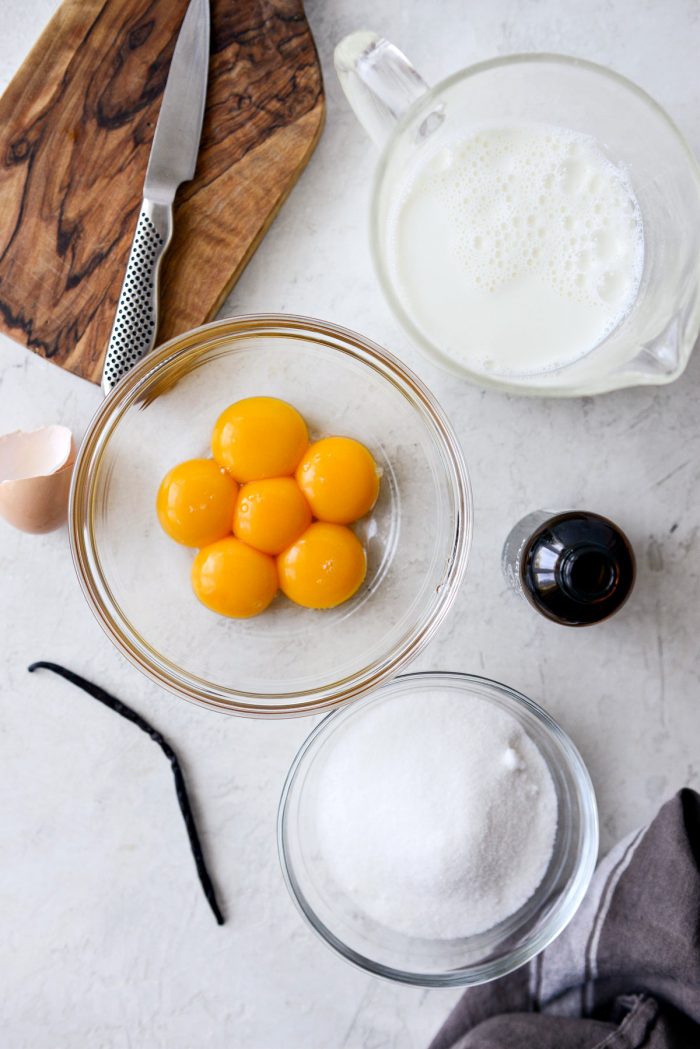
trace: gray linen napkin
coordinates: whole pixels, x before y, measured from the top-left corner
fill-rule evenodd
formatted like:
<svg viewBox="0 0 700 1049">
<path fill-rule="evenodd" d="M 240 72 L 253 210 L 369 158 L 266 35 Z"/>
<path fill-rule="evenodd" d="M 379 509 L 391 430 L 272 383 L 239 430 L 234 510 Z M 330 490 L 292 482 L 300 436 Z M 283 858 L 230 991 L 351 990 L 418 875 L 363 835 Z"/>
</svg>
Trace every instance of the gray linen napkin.
<svg viewBox="0 0 700 1049">
<path fill-rule="evenodd" d="M 428 1049 L 700 1049 L 700 794 L 685 788 L 662 807 L 652 823 L 618 844 L 598 866 L 583 904 L 564 933 L 529 965 L 493 983 L 467 990 Z"/>
</svg>

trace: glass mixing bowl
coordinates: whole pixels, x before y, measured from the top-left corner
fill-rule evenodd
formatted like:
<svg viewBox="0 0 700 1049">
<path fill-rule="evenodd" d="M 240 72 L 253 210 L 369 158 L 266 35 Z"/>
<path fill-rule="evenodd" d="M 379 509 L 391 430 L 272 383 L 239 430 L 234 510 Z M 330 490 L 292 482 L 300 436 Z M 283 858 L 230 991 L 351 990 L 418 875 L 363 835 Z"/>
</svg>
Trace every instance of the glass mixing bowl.
<svg viewBox="0 0 700 1049">
<path fill-rule="evenodd" d="M 274 315 L 239 317 L 210 324 L 173 339 L 139 362 L 101 405 L 87 432 L 74 469 L 70 511 L 71 545 L 77 572 L 88 602 L 110 638 L 139 669 L 172 692 L 213 709 L 252 716 L 279 716 L 322 711 L 369 691 L 398 672 L 432 636 L 451 605 L 464 572 L 471 537 L 472 507 L 466 468 L 453 430 L 433 397 L 416 376 L 389 353 L 352 331 L 308 318 Z M 303 609 L 280 597 L 258 619 L 236 620 L 219 617 L 198 603 L 190 588 L 189 575 L 193 552 L 172 542 L 161 530 L 155 512 L 155 493 L 165 472 L 180 460 L 210 455 L 209 442 L 213 422 L 229 403 L 250 395 L 272 395 L 293 403 L 307 420 L 312 438 L 333 433 L 353 435 L 369 446 L 384 474 L 375 511 L 355 527 L 368 552 L 368 579 L 355 597 L 335 610 L 320 612 Z"/>
<path fill-rule="evenodd" d="M 473 675 L 435 672 L 404 675 L 389 683 L 365 701 L 331 713 L 315 728 L 296 755 L 283 789 L 278 816 L 278 846 L 283 873 L 292 898 L 314 931 L 339 954 L 362 969 L 394 981 L 423 986 L 450 986 L 479 984 L 504 975 L 530 960 L 560 934 L 574 915 L 585 894 L 595 866 L 598 847 L 598 825 L 596 803 L 590 778 L 580 755 L 558 724 L 534 702 L 505 685 Z M 439 691 L 475 698 L 482 704 L 495 706 L 513 717 L 536 745 L 550 770 L 557 798 L 558 825 L 550 864 L 537 890 L 519 910 L 486 932 L 456 939 L 428 939 L 413 937 L 381 924 L 360 909 L 357 901 L 336 881 L 319 835 L 318 803 L 325 770 L 333 759 L 334 749 L 349 730 L 378 704 L 396 703 L 396 719 L 401 718 L 401 700 L 413 693 Z"/>
</svg>

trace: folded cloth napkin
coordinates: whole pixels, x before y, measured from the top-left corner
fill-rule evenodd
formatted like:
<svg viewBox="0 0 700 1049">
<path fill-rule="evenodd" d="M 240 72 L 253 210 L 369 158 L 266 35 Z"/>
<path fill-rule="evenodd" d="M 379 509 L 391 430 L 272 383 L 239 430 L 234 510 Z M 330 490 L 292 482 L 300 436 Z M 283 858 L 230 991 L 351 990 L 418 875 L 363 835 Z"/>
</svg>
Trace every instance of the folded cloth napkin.
<svg viewBox="0 0 700 1049">
<path fill-rule="evenodd" d="M 700 795 L 686 788 L 665 804 L 649 825 L 618 844 L 598 866 L 582 906 L 563 934 L 530 964 L 494 982 L 467 990 L 429 1047 L 434 1049 L 700 1049 Z"/>
</svg>

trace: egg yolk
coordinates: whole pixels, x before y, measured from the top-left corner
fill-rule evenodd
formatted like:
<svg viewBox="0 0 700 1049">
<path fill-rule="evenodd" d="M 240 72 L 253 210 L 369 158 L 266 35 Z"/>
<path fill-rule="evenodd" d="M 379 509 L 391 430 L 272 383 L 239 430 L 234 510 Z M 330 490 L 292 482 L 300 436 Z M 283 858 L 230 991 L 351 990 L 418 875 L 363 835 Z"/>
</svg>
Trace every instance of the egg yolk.
<svg viewBox="0 0 700 1049">
<path fill-rule="evenodd" d="M 251 397 L 232 404 L 220 415 L 214 427 L 212 438 L 212 451 L 215 460 L 240 482 L 292 475 L 308 445 L 308 434 L 305 422 L 297 410 L 282 400 L 271 397 Z"/>
<path fill-rule="evenodd" d="M 358 589 L 366 576 L 366 555 L 362 545 L 354 534 L 345 526 L 315 521 L 297 541 L 277 558 L 280 586 L 285 595 L 297 604 L 314 609 L 325 609 L 334 607 L 349 599 Z"/>
<path fill-rule="evenodd" d="M 157 512 L 161 526 L 168 535 L 177 542 L 190 547 L 202 547 L 230 535 L 232 530 L 232 519 L 238 488 L 234 480 L 214 460 L 202 459 L 192 459 L 177 465 L 166 474 L 158 490 L 156 504 Z"/>
<path fill-rule="evenodd" d="M 314 516 L 323 521 L 341 524 L 351 523 L 369 512 L 375 504 L 379 489 L 379 471 L 370 453 L 360 442 L 348 437 L 329 437 L 317 441 L 308 448 L 297 468 L 296 476 L 298 484 L 309 502 Z"/>
<path fill-rule="evenodd" d="M 233 520 L 233 532 L 239 539 L 268 554 L 279 554 L 299 537 L 311 523 L 312 516 L 307 501 L 293 478 L 283 477 L 251 482 L 242 486 L 235 508 Z"/>
<path fill-rule="evenodd" d="M 198 552 L 193 563 L 191 577 L 193 589 L 197 597 L 206 607 L 219 614 L 235 618 L 248 618 L 263 612 L 272 601 L 278 588 L 278 575 L 274 559 L 231 536 L 205 547 Z"/>
</svg>

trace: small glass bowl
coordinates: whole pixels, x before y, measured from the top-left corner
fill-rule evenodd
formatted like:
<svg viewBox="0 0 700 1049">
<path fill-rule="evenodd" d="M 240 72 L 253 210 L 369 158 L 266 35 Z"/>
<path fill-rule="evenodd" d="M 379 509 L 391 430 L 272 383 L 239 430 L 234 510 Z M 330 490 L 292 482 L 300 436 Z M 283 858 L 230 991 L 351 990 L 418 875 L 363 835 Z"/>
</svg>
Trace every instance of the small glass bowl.
<svg viewBox="0 0 700 1049">
<path fill-rule="evenodd" d="M 69 518 L 74 562 L 86 599 L 110 638 L 139 669 L 172 692 L 213 709 L 252 716 L 281 716 L 322 711 L 368 692 L 398 672 L 428 642 L 452 604 L 465 569 L 471 535 L 472 504 L 465 464 L 456 437 L 436 401 L 416 376 L 388 352 L 353 332 L 310 318 L 262 314 L 219 321 L 177 337 L 144 358 L 119 383 L 97 411 L 83 443 L 74 470 Z M 156 489 L 167 470 L 181 460 L 210 455 L 209 438 L 217 416 L 229 403 L 251 395 L 272 395 L 293 403 L 307 420 L 312 438 L 334 433 L 354 436 L 369 446 L 383 471 L 379 500 L 371 515 L 354 525 L 368 552 L 368 579 L 354 598 L 332 611 L 310 611 L 278 597 L 264 614 L 251 620 L 226 619 L 207 610 L 192 594 L 189 579 L 194 552 L 174 543 L 161 530 L 155 512 Z"/>
<path fill-rule="evenodd" d="M 328 715 L 310 734 L 295 757 L 282 791 L 278 819 L 278 847 L 284 877 L 292 898 L 314 931 L 332 948 L 357 967 L 388 979 L 409 984 L 439 987 L 479 984 L 500 977 L 529 961 L 561 933 L 581 904 L 595 866 L 598 848 L 598 818 L 592 783 L 579 753 L 557 723 L 535 703 L 507 686 L 473 675 L 435 672 L 403 675 L 378 690 L 373 696 Z M 396 718 L 401 718 L 400 700 L 412 693 L 438 690 L 469 697 L 502 710 L 514 718 L 538 748 L 550 770 L 558 802 L 558 825 L 551 861 L 543 879 L 532 897 L 515 913 L 485 933 L 453 940 L 423 939 L 387 928 L 363 913 L 333 877 L 323 855 L 316 819 L 319 775 L 333 757 L 333 749 L 354 719 L 364 717 L 373 705 L 396 702 Z"/>
</svg>

